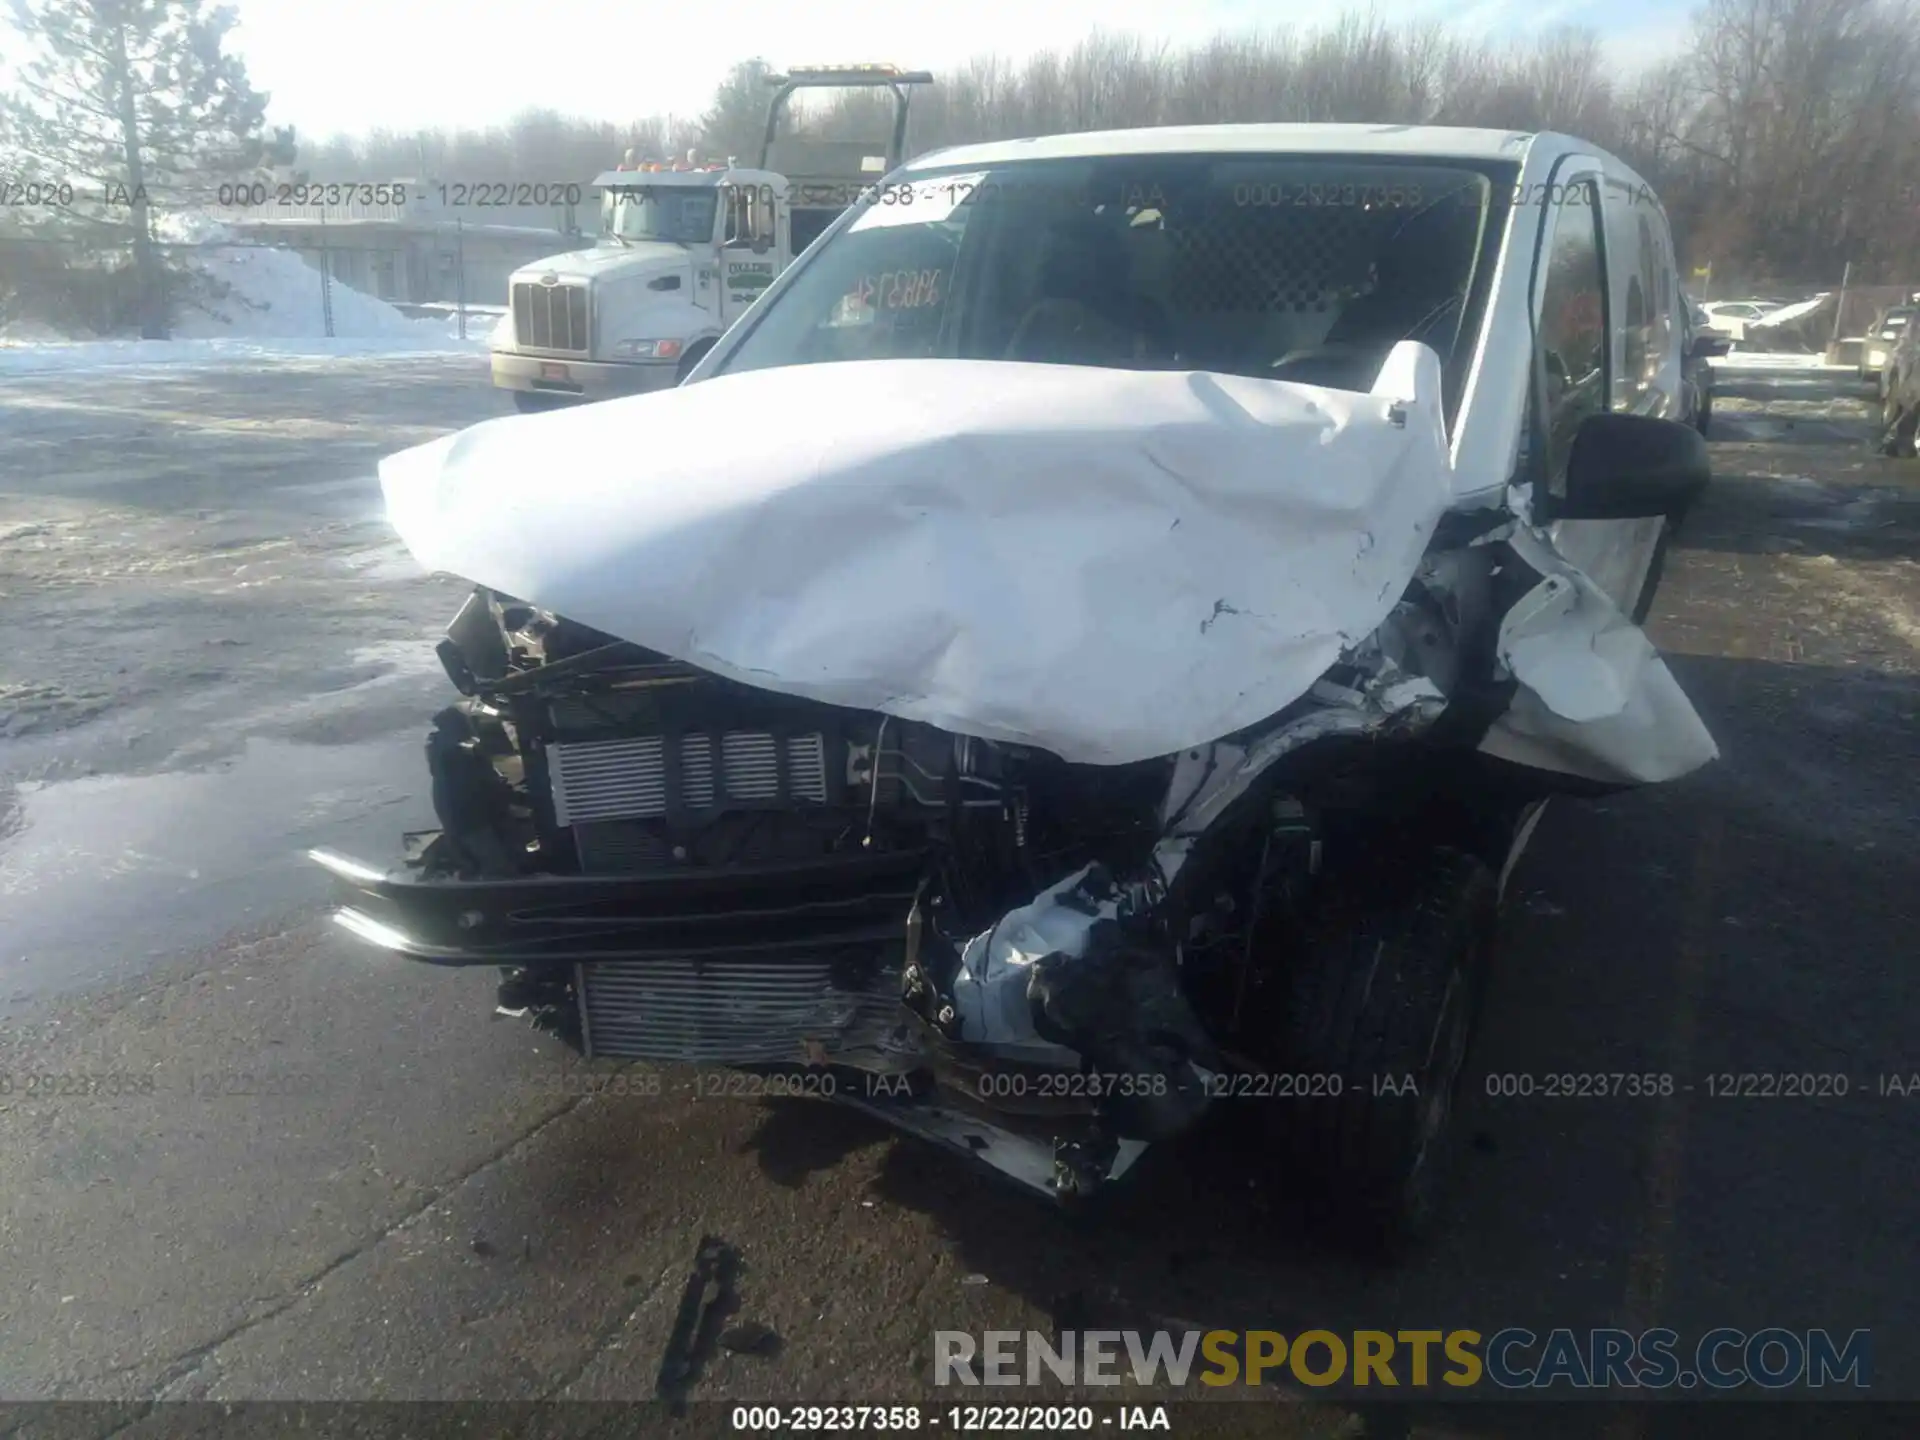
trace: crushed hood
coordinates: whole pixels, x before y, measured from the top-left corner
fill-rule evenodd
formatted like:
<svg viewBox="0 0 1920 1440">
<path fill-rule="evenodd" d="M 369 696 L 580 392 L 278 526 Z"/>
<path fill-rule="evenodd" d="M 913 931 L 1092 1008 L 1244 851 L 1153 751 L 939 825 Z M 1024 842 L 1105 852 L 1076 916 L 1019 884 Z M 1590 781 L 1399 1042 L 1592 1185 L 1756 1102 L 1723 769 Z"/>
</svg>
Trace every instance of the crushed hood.
<svg viewBox="0 0 1920 1440">
<path fill-rule="evenodd" d="M 854 362 L 760 370 L 566 411 L 495 420 L 388 458 L 380 468 L 391 519 L 417 560 L 708 670 L 768 690 L 919 720 L 967 735 L 1046 748 L 1073 762 L 1122 763 L 1168 754 L 1258 722 L 1302 695 L 1348 646 L 1373 632 L 1400 598 L 1451 495 L 1437 360 L 1428 348 L 1403 342 L 1368 395 L 1226 375 L 945 360 Z"/>
</svg>

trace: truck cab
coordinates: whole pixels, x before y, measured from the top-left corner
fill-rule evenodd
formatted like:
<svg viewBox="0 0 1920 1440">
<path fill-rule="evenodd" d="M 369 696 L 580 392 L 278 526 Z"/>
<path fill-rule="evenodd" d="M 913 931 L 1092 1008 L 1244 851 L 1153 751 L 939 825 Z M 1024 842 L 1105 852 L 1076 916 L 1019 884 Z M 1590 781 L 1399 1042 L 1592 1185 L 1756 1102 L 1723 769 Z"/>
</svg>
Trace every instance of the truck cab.
<svg viewBox="0 0 1920 1440">
<path fill-rule="evenodd" d="M 551 256 L 515 271 L 509 280 L 509 311 L 491 339 L 493 384 L 512 393 L 521 411 L 669 388 L 679 382 L 724 332 L 830 223 L 903 159 L 909 85 L 930 83 L 932 76 L 884 65 L 798 69 L 769 79 L 775 86 L 758 163 L 631 162 L 601 174 L 592 183 L 602 194 L 601 235 L 592 249 Z M 792 96 L 805 88 L 887 86 L 895 96 L 894 130 L 884 142 L 795 140 L 781 134 Z"/>
</svg>

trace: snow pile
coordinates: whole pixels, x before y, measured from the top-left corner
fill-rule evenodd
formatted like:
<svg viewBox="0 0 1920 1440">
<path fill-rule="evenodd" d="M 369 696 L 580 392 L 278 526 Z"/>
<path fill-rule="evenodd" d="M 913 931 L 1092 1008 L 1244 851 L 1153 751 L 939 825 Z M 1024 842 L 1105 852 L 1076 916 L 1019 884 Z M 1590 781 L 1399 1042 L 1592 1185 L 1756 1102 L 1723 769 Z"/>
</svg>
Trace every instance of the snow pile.
<svg viewBox="0 0 1920 1440">
<path fill-rule="evenodd" d="M 202 282 L 176 315 L 172 333 L 179 339 L 311 339 L 327 337 L 326 308 L 330 300 L 333 337 L 347 339 L 413 337 L 436 347 L 444 344 L 448 331 L 441 322 L 412 320 L 387 303 L 333 280 L 324 296 L 322 274 L 295 251 L 235 243 L 227 229 L 201 215 L 185 214 L 167 217 L 157 228 L 163 240 L 211 247 L 191 257 L 190 267 Z"/>
<path fill-rule="evenodd" d="M 152 226 L 155 240 L 167 244 L 208 244 L 229 241 L 235 238 L 227 226 L 202 212 L 192 211 L 154 212 Z"/>
<path fill-rule="evenodd" d="M 322 274 L 295 251 L 238 242 L 226 227 L 201 213 L 179 212 L 155 217 L 155 238 L 164 245 L 208 247 L 194 252 L 172 252 L 192 278 L 173 318 L 171 341 L 75 339 L 24 319 L 0 328 L 0 368 L 8 371 L 85 368 L 100 364 L 230 363 L 272 355 L 314 355 L 452 351 L 470 353 L 484 349 L 493 321 L 469 315 L 467 339 L 460 340 L 455 318 L 411 319 L 390 304 L 333 280 L 323 298 Z M 328 337 L 326 311 L 330 302 L 333 335 Z"/>
</svg>

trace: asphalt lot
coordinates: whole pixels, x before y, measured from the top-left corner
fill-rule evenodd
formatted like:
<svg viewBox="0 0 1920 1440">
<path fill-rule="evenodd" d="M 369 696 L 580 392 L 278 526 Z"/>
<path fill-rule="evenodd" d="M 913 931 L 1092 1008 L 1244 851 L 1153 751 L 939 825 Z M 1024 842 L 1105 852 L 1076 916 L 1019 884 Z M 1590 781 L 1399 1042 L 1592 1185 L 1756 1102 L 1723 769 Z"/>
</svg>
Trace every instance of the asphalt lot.
<svg viewBox="0 0 1920 1440">
<path fill-rule="evenodd" d="M 1864 398 L 1843 375 L 1723 374 L 1715 425 L 1717 484 L 1673 552 L 1650 628 L 1721 743 L 1723 761 L 1676 785 L 1595 804 L 1556 804 L 1514 879 L 1502 957 L 1462 1120 L 1475 1138 L 1445 1235 L 1410 1266 L 1376 1271 L 1321 1249 L 1240 1176 L 1231 1126 L 1151 1157 L 1099 1225 L 1077 1225 L 856 1115 L 815 1104 L 706 1099 L 671 1071 L 662 1098 L 583 1099 L 562 1089 L 559 1047 L 491 1014 L 491 978 L 389 963 L 321 921 L 322 877 L 297 856 L 314 843 L 376 857 L 431 819 L 419 742 L 446 688 L 430 646 L 463 587 L 418 575 L 382 525 L 372 464 L 383 453 L 504 410 L 478 361 L 448 358 L 13 378 L 0 398 L 0 968 L 0 1256 L 0 1400 L 649 1398 L 699 1240 L 721 1236 L 742 1255 L 738 1314 L 778 1334 L 774 1354 L 707 1353 L 691 1393 L 699 1399 L 896 1401 L 925 1393 L 935 1329 L 1639 1327 L 1872 1329 L 1875 1395 L 1920 1399 L 1920 1287 L 1913 1199 L 1920 1170 L 1920 1095 L 1880 1095 L 1881 1076 L 1919 1076 L 1920 466 L 1868 454 Z M 1431 1436 L 1702 1434 L 1662 1414 L 1467 1412 L 1433 1400 L 1393 1418 Z M 1495 1098 L 1487 1076 L 1670 1072 L 1671 1100 Z M 1387 1434 L 1392 1425 L 1271 1388 L 1264 1434 Z M 1842 1099 L 1722 1098 L 1713 1075 L 1845 1075 Z M 28 1075 L 135 1076 L 136 1094 L 26 1094 Z"/>
</svg>

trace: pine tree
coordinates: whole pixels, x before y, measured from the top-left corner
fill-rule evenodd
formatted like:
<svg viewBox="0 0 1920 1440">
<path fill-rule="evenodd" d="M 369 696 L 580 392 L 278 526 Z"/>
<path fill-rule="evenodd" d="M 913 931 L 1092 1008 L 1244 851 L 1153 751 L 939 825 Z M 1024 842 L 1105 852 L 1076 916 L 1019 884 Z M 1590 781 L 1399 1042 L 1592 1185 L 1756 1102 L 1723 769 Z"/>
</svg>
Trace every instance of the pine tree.
<svg viewBox="0 0 1920 1440">
<path fill-rule="evenodd" d="M 262 137 L 266 96 L 251 89 L 243 62 L 224 48 L 235 13 L 199 0 L 10 0 L 12 24 L 37 51 L 22 68 L 16 95 L 0 97 L 0 142 L 42 182 L 67 182 L 94 203 L 78 208 L 93 230 L 132 245 L 139 280 L 143 337 L 166 338 L 169 315 L 167 278 L 152 228 L 156 209 L 210 202 L 217 182 L 250 175 L 263 160 L 292 158 L 268 153 L 291 145 L 288 131 L 270 148 Z"/>
<path fill-rule="evenodd" d="M 768 104 L 774 92 L 766 81 L 774 72 L 768 62 L 757 58 L 734 64 L 717 90 L 712 106 L 700 120 L 701 150 L 716 157 L 734 155 L 747 165 L 756 164 L 764 134 Z"/>
</svg>

